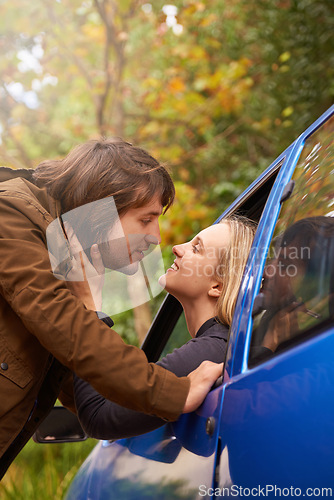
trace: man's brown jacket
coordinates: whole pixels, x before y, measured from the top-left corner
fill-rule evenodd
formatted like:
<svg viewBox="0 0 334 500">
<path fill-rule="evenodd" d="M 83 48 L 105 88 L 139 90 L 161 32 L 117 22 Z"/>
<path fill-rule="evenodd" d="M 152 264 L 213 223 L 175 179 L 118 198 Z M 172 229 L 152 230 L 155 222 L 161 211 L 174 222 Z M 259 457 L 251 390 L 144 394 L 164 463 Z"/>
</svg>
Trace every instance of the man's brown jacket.
<svg viewBox="0 0 334 500">
<path fill-rule="evenodd" d="M 1 168 L 0 173 L 0 458 L 0 478 L 51 408 L 58 396 L 64 405 L 75 411 L 72 390 L 72 370 L 89 383 L 105 397 L 129 408 L 154 414 L 167 420 L 175 420 L 182 411 L 189 388 L 189 379 L 179 378 L 155 364 L 149 364 L 143 351 L 125 344 L 118 334 L 98 319 L 95 312 L 87 310 L 81 301 L 71 294 L 64 281 L 58 280 L 52 273 L 46 243 L 46 228 L 57 215 L 56 202 L 48 196 L 47 191 L 36 186 L 33 182 L 30 171 Z"/>
</svg>

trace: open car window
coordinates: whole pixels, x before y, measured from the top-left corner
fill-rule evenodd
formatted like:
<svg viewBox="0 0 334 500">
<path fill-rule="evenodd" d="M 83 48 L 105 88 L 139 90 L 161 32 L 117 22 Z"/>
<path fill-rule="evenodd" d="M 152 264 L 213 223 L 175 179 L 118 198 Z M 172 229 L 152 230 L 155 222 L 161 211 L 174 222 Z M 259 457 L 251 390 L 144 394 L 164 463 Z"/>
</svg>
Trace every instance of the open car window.
<svg viewBox="0 0 334 500">
<path fill-rule="evenodd" d="M 334 320 L 334 149 L 332 140 L 334 123 L 333 117 L 306 140 L 293 176 L 291 186 L 294 186 L 292 194 L 283 204 L 266 260 L 260 293 L 257 298 L 260 305 L 254 318 L 249 359 L 249 366 L 253 366 L 322 331 L 323 327 Z"/>
<path fill-rule="evenodd" d="M 168 293 L 161 307 L 153 322 L 142 347 L 150 361 L 156 361 L 167 354 L 171 352 L 176 348 L 181 346 L 191 338 L 188 331 L 180 303 Z M 279 171 L 284 161 L 284 156 L 272 166 L 266 175 L 262 178 L 261 182 L 255 182 L 253 187 L 245 192 L 236 202 L 232 207 L 223 214 L 223 217 L 233 214 L 241 215 L 249 218 L 258 223 L 261 216 L 270 193 Z"/>
</svg>

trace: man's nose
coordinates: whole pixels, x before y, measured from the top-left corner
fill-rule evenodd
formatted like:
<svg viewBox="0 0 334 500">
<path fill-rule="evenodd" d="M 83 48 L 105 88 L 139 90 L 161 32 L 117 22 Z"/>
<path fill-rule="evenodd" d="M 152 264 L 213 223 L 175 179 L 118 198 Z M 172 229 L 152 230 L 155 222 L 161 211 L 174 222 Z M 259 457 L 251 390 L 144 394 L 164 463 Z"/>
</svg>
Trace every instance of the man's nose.
<svg viewBox="0 0 334 500">
<path fill-rule="evenodd" d="M 155 236 L 151 234 L 147 234 L 146 236 L 145 234 L 145 240 L 148 245 L 158 245 L 161 241 L 160 237 L 159 239 Z"/>
<path fill-rule="evenodd" d="M 161 239 L 160 228 L 158 221 L 154 226 L 153 229 L 151 226 L 150 231 L 150 233 L 145 236 L 145 239 L 148 244 L 157 245 L 161 243 Z"/>
</svg>

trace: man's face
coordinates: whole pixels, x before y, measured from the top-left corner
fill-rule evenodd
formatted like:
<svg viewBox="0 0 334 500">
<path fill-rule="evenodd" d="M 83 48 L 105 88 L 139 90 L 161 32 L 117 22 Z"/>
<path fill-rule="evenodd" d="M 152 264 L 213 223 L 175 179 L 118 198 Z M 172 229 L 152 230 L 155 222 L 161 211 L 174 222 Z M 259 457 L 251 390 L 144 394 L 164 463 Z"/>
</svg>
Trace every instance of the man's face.
<svg viewBox="0 0 334 500">
<path fill-rule="evenodd" d="M 130 208 L 113 226 L 108 235 L 108 244 L 101 247 L 101 251 L 104 263 L 106 267 L 131 275 L 137 272 L 139 263 L 144 257 L 144 252 L 149 249 L 150 245 L 157 245 L 161 243 L 160 229 L 159 224 L 159 218 L 163 210 L 160 197 L 156 196 L 152 201 L 142 207 L 134 208 Z"/>
</svg>

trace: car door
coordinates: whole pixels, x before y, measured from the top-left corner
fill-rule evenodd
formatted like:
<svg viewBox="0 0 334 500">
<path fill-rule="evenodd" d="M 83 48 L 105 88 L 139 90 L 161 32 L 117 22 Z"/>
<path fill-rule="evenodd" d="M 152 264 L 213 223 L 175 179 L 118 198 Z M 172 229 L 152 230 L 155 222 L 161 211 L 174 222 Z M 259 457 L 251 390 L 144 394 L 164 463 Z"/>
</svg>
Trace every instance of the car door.
<svg viewBox="0 0 334 500">
<path fill-rule="evenodd" d="M 334 106 L 296 141 L 277 179 L 277 188 L 273 193 L 259 224 L 255 248 L 239 300 L 239 311 L 232 326 L 226 368 L 225 388 L 219 432 L 220 448 L 217 459 L 217 473 L 214 484 L 217 494 L 232 494 L 236 497 L 247 496 L 325 496 L 334 489 L 333 465 L 334 461 L 334 365 L 333 361 L 334 335 L 334 154 L 333 146 L 334 123 Z"/>
</svg>

